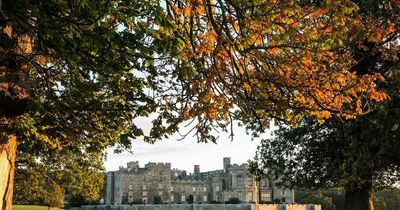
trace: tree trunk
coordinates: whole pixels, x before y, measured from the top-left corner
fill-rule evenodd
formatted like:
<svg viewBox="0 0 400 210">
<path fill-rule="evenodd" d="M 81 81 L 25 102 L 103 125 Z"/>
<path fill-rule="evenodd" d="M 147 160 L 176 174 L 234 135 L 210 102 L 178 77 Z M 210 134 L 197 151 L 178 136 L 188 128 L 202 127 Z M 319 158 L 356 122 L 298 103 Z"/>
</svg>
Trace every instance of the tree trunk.
<svg viewBox="0 0 400 210">
<path fill-rule="evenodd" d="M 345 199 L 344 210 L 374 210 L 373 201 L 373 196 L 372 187 L 370 186 L 366 186 L 366 187 L 348 190 L 346 190 Z"/>
<path fill-rule="evenodd" d="M 13 191 L 14 181 L 13 183 L 14 177 L 15 162 L 17 145 L 16 142 L 16 136 L 12 135 L 2 132 L 0 135 L 0 210 L 11 210 L 12 202 Z"/>
<path fill-rule="evenodd" d="M 32 53 L 33 41 L 32 36 L 19 30 L 15 30 L 11 25 L 0 25 L 0 31 L 2 40 L 8 40 L 0 42 L 0 210 L 11 210 L 14 182 L 14 177 L 15 163 L 17 144 L 17 136 L 11 131 L 14 123 L 22 116 L 26 113 L 29 95 L 28 91 L 29 85 L 29 76 L 30 66 L 28 57 Z"/>
</svg>

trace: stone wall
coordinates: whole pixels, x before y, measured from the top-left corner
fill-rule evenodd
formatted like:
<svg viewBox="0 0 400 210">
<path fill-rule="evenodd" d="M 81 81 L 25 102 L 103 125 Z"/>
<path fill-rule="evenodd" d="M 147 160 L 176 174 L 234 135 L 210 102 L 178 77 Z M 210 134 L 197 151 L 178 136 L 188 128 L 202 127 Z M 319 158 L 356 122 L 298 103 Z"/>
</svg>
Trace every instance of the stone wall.
<svg viewBox="0 0 400 210">
<path fill-rule="evenodd" d="M 81 210 L 321 210 L 321 205 L 292 205 L 280 204 L 276 205 L 254 204 L 167 204 L 162 205 L 116 205 L 112 206 L 108 205 L 84 206 L 81 207 Z"/>
</svg>

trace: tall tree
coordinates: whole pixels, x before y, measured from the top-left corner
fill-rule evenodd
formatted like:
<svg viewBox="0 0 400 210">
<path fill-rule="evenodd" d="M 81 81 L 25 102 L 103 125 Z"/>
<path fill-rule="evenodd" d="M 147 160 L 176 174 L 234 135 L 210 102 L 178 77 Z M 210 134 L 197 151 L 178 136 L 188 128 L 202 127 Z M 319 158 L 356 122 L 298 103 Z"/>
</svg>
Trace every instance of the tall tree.
<svg viewBox="0 0 400 210">
<path fill-rule="evenodd" d="M 341 118 L 328 120 L 325 124 L 306 117 L 296 127 L 291 128 L 281 124 L 281 128 L 276 132 L 276 138 L 263 141 L 259 151 L 258 161 L 261 169 L 271 168 L 269 173 L 282 174 L 285 178 L 284 180 L 288 185 L 319 188 L 334 186 L 340 186 L 346 189 L 345 209 L 373 209 L 372 190 L 389 185 L 398 180 L 399 166 L 398 152 L 399 146 L 398 132 L 399 102 L 399 59 L 400 51 L 397 41 L 399 37 L 399 4 L 395 1 L 355 1 L 360 8 L 358 12 L 362 18 L 360 24 L 372 24 L 373 29 L 368 29 L 373 31 L 370 36 L 350 37 L 347 43 L 352 50 L 351 57 L 357 61 L 350 69 L 359 75 L 379 73 L 384 77 L 385 82 L 376 84 L 378 88 L 385 91 L 391 99 L 383 104 L 370 103 L 370 110 L 367 114 L 363 115 L 352 121 Z M 382 34 L 386 31 L 392 31 L 388 37 Z"/>
<path fill-rule="evenodd" d="M 283 125 L 277 130 L 274 138 L 263 140 L 258 150 L 257 156 L 253 166 L 257 166 L 266 172 L 282 177 L 282 183 L 293 187 L 318 188 L 341 187 L 346 189 L 344 210 L 356 209 L 373 210 L 373 191 L 386 187 L 391 186 L 400 180 L 400 160 L 399 156 L 400 142 L 399 134 L 400 100 L 399 94 L 400 88 L 400 67 L 398 63 L 388 70 L 385 75 L 387 83 L 383 84 L 392 99 L 384 104 L 375 104 L 373 111 L 354 120 L 346 120 L 334 118 L 321 124 L 310 118 L 305 118 L 294 128 Z"/>
<path fill-rule="evenodd" d="M 71 1 L 55 0 L 48 1 L 32 0 L 0 0 L 0 210 L 10 210 L 13 191 L 13 180 L 17 143 L 20 152 L 29 154 L 33 157 L 40 157 L 46 153 L 55 154 L 66 151 L 79 153 L 83 152 L 100 153 L 108 146 L 119 145 L 123 147 L 130 147 L 130 139 L 144 134 L 135 126 L 134 119 L 139 116 L 146 116 L 156 109 L 156 104 L 149 95 L 145 93 L 146 84 L 144 71 L 152 69 L 151 62 L 143 62 L 155 58 L 152 34 L 156 35 L 153 24 L 161 27 L 167 23 L 163 17 L 164 12 L 157 1 L 142 1 L 110 0 L 98 1 L 76 0 Z M 163 34 L 158 33 L 157 38 L 162 38 Z M 165 45 L 158 47 L 162 50 Z"/>
</svg>

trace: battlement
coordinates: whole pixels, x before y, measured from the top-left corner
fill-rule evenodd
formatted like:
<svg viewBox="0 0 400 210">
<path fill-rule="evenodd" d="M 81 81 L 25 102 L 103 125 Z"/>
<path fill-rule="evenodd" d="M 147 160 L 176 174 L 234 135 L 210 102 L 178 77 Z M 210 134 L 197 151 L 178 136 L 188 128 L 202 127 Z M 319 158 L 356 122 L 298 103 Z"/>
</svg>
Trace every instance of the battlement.
<svg viewBox="0 0 400 210">
<path fill-rule="evenodd" d="M 130 170 L 137 170 L 139 167 L 139 161 L 131 161 L 133 162 L 128 162 L 127 165 L 127 169 Z"/>
<path fill-rule="evenodd" d="M 154 162 L 150 162 L 146 164 L 145 167 L 145 168 L 150 169 L 150 168 L 163 167 L 171 168 L 171 163 L 165 163 L 157 162 L 159 163 Z"/>
</svg>

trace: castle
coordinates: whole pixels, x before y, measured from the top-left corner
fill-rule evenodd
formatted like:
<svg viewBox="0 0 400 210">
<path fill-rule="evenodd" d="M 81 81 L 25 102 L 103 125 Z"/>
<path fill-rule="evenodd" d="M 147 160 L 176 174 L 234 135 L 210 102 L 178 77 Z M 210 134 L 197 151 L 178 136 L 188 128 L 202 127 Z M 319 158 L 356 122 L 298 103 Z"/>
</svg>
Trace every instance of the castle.
<svg viewBox="0 0 400 210">
<path fill-rule="evenodd" d="M 107 205 L 115 204 L 135 204 L 167 203 L 171 204 L 190 203 L 224 203 L 234 198 L 246 203 L 266 203 L 274 201 L 284 203 L 293 203 L 294 199 L 294 190 L 278 188 L 271 179 L 266 178 L 258 181 L 248 172 L 249 164 L 231 164 L 230 158 L 223 158 L 223 169 L 219 170 L 204 172 L 200 172 L 200 165 L 194 165 L 194 173 L 188 174 L 185 170 L 171 169 L 171 163 L 147 163 L 144 168 L 139 168 L 139 162 L 137 161 L 127 163 L 127 168 L 121 167 L 117 171 L 107 172 L 106 183 L 105 201 Z"/>
</svg>

